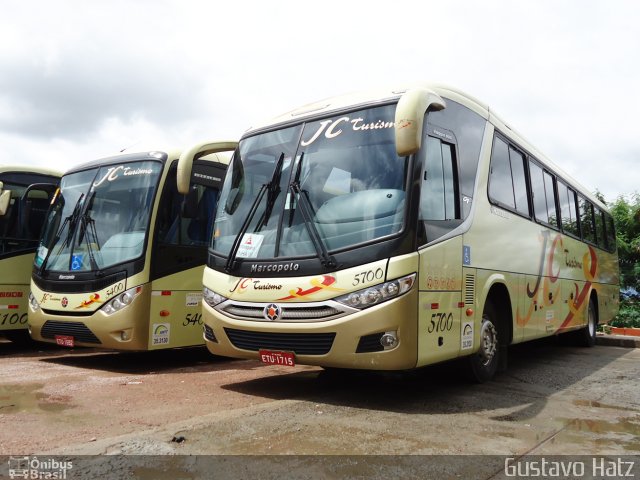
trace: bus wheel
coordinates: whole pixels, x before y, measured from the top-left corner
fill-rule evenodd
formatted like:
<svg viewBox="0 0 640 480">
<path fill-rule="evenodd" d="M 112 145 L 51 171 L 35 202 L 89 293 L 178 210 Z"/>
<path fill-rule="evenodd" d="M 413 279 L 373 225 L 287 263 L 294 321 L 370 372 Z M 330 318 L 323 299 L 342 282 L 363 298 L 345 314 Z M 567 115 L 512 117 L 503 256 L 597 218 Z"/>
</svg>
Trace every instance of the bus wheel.
<svg viewBox="0 0 640 480">
<path fill-rule="evenodd" d="M 480 331 L 480 346 L 479 351 L 469 357 L 469 371 L 471 380 L 480 383 L 490 380 L 495 374 L 498 368 L 500 351 L 497 317 L 495 309 L 489 301 L 485 307 L 482 318 L 482 323 Z"/>
<path fill-rule="evenodd" d="M 597 312 L 594 300 L 591 298 L 589 302 L 587 317 L 587 326 L 575 332 L 578 346 L 591 347 L 595 346 L 597 323 Z"/>
<path fill-rule="evenodd" d="M 30 336 L 27 330 L 13 330 L 11 331 L 6 331 L 1 335 L 4 335 L 6 339 L 11 341 L 13 343 L 20 345 L 27 345 L 33 343 L 33 341 Z"/>
</svg>

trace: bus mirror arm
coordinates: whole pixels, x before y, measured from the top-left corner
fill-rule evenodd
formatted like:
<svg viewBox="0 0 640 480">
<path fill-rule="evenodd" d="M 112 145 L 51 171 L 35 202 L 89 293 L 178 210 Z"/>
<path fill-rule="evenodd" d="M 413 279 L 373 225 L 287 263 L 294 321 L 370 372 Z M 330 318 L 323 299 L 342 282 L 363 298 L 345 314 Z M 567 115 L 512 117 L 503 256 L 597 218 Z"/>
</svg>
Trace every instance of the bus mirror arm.
<svg viewBox="0 0 640 480">
<path fill-rule="evenodd" d="M 436 93 L 427 89 L 410 89 L 403 94 L 398 102 L 396 109 L 394 126 L 395 130 L 396 150 L 398 155 L 402 157 L 416 153 L 420 149 L 421 145 L 424 116 L 429 109 L 434 110 L 439 110 L 444 109 L 446 105 L 444 100 Z"/>
<path fill-rule="evenodd" d="M 203 156 L 215 153 L 235 150 L 238 144 L 236 141 L 222 141 L 218 142 L 205 142 L 194 145 L 182 152 L 179 159 L 177 171 L 177 188 L 180 194 L 187 194 L 189 191 L 193 162 Z"/>
<path fill-rule="evenodd" d="M 11 191 L 9 190 L 2 190 L 3 184 L 2 186 L 2 182 L 0 182 L 0 216 L 4 216 L 6 213 L 8 209 L 11 197 Z"/>
</svg>

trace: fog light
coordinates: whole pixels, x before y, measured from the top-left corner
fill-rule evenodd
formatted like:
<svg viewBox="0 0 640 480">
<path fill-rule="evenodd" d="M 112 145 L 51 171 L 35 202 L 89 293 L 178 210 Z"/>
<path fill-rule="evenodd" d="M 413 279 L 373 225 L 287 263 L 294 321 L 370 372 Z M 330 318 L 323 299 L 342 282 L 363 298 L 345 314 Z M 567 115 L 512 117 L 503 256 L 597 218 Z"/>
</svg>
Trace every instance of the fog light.
<svg viewBox="0 0 640 480">
<path fill-rule="evenodd" d="M 386 350 L 394 348 L 398 345 L 398 340 L 396 332 L 385 332 L 380 339 L 380 343 L 383 347 Z"/>
<path fill-rule="evenodd" d="M 121 331 L 121 340 L 124 341 L 129 341 L 131 338 L 131 331 L 129 330 L 123 330 L 125 331 Z"/>
</svg>

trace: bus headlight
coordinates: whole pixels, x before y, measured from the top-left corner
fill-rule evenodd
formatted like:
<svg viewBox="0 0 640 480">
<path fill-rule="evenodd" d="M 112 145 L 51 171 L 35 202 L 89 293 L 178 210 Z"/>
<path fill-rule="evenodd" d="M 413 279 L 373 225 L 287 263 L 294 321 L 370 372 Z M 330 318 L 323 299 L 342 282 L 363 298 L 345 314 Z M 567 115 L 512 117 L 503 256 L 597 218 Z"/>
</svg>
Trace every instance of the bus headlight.
<svg viewBox="0 0 640 480">
<path fill-rule="evenodd" d="M 360 290 L 335 298 L 335 300 L 350 307 L 360 309 L 364 309 L 399 296 L 409 291 L 415 282 L 416 273 L 388 282 Z"/>
<path fill-rule="evenodd" d="M 117 312 L 121 310 L 128 305 L 132 303 L 133 299 L 142 291 L 142 287 L 138 286 L 128 290 L 123 293 L 118 295 L 103 306 L 102 310 L 105 314 L 110 315 Z"/>
<path fill-rule="evenodd" d="M 219 304 L 227 300 L 227 298 L 211 290 L 206 287 L 203 287 L 203 298 L 209 306 L 214 307 Z"/>
<path fill-rule="evenodd" d="M 30 307 L 33 312 L 37 311 L 40 307 L 40 306 L 35 297 L 30 291 L 29 294 L 28 299 Z"/>
</svg>

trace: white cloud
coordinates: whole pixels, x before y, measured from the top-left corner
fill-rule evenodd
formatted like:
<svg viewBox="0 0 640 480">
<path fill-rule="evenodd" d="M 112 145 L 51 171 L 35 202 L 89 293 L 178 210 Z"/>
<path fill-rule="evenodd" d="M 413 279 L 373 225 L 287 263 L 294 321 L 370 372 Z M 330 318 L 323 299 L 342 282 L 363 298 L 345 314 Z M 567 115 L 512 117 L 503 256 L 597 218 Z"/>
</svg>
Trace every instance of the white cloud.
<svg viewBox="0 0 640 480">
<path fill-rule="evenodd" d="M 395 2 L 327 0 L 323 2 L 276 1 L 212 2 L 190 0 L 85 2 L 76 0 L 49 1 L 10 2 L 0 18 L 0 137 L 5 148 L 0 162 L 34 163 L 35 152 L 45 152 L 65 167 L 114 152 L 133 142 L 191 143 L 206 138 L 236 138 L 255 122 L 327 96 L 377 86 L 421 80 L 451 83 L 484 101 L 549 156 L 591 189 L 599 188 L 609 198 L 640 189 L 640 175 L 633 166 L 639 152 L 635 116 L 640 104 L 636 86 L 639 82 L 640 33 L 635 23 L 640 16 L 640 3 L 618 0 L 608 2 L 473 0 Z"/>
</svg>

